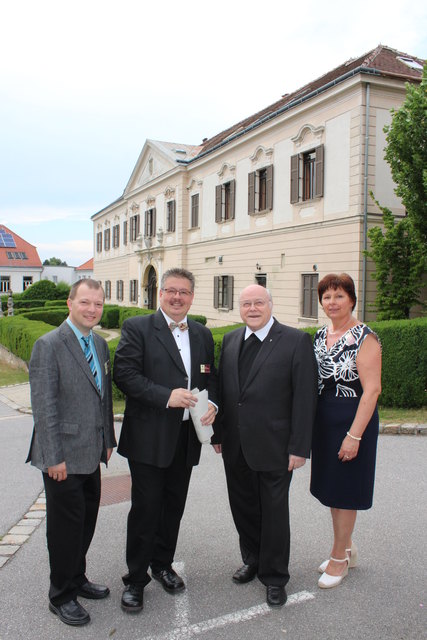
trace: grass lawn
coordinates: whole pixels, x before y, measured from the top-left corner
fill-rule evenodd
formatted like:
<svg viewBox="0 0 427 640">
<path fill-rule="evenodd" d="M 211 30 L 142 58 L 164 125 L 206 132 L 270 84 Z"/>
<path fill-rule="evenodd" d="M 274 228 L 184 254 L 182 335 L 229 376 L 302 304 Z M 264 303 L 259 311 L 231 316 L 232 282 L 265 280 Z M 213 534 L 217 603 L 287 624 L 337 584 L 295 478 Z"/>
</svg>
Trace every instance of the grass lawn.
<svg viewBox="0 0 427 640">
<path fill-rule="evenodd" d="M 28 382 L 28 373 L 22 369 L 16 368 L 4 362 L 0 362 L 0 387 L 10 385 Z"/>
</svg>

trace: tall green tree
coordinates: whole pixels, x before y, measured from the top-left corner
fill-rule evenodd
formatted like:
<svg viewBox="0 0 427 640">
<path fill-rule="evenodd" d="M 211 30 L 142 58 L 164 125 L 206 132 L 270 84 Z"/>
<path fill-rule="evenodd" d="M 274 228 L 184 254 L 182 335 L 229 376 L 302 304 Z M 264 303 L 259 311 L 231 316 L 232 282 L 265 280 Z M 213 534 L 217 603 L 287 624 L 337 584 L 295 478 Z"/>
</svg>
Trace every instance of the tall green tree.
<svg viewBox="0 0 427 640">
<path fill-rule="evenodd" d="M 53 257 L 49 259 L 45 259 L 45 261 L 43 263 L 44 266 L 68 266 L 66 262 L 65 261 L 61 261 L 61 259 L 54 257 Z"/>
<path fill-rule="evenodd" d="M 390 166 L 393 179 L 396 184 L 395 192 L 400 197 L 415 230 L 419 235 L 421 240 L 427 245 L 427 62 L 423 70 L 423 76 L 420 84 L 410 83 L 406 85 L 407 92 L 405 101 L 398 110 L 392 110 L 392 123 L 384 128 L 386 135 L 387 143 L 385 158 Z"/>
<path fill-rule="evenodd" d="M 365 253 L 374 261 L 376 269 L 372 276 L 377 282 L 376 306 L 378 311 L 378 320 L 399 319 L 409 318 L 410 308 L 417 304 L 421 304 L 421 294 L 423 287 L 423 274 L 427 267 L 427 256 L 424 243 L 414 229 L 411 218 L 407 217 L 397 222 L 392 212 L 375 201 L 382 212 L 384 228 L 374 227 L 368 231 L 368 236 L 371 242 L 371 249 Z"/>
</svg>

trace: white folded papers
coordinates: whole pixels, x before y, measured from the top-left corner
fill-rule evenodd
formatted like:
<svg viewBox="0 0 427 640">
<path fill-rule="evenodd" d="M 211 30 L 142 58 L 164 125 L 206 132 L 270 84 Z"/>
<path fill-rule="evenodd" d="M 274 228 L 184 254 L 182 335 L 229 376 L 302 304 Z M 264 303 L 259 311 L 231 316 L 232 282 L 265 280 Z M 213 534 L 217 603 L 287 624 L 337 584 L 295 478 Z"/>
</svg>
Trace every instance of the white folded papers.
<svg viewBox="0 0 427 640">
<path fill-rule="evenodd" d="M 195 406 L 189 408 L 190 413 L 196 432 L 198 438 L 201 443 L 209 443 L 210 439 L 213 434 L 213 430 L 212 425 L 201 425 L 201 418 L 208 412 L 208 393 L 207 389 L 200 391 L 197 387 L 190 392 L 199 399 Z"/>
</svg>

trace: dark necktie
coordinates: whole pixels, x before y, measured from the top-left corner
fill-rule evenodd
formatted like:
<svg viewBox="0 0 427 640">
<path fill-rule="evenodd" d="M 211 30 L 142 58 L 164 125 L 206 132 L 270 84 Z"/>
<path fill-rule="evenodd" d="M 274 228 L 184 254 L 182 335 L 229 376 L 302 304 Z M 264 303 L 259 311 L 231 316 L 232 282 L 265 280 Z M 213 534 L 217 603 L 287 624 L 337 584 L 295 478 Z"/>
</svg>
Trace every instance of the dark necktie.
<svg viewBox="0 0 427 640">
<path fill-rule="evenodd" d="M 97 385 L 99 391 L 100 390 L 100 386 L 98 378 L 98 374 L 95 363 L 93 353 L 90 342 L 90 337 L 86 337 L 82 336 L 82 338 L 84 345 L 84 354 L 90 367 L 92 373 L 95 379 Z"/>
<path fill-rule="evenodd" d="M 186 331 L 188 328 L 188 326 L 186 322 L 182 322 L 178 323 L 174 322 L 170 322 L 169 325 L 170 330 L 172 331 L 176 328 L 178 328 L 182 331 Z"/>
<path fill-rule="evenodd" d="M 240 351 L 238 364 L 240 387 L 241 390 L 245 383 L 253 362 L 263 342 L 261 342 L 253 332 L 243 343 Z"/>
</svg>

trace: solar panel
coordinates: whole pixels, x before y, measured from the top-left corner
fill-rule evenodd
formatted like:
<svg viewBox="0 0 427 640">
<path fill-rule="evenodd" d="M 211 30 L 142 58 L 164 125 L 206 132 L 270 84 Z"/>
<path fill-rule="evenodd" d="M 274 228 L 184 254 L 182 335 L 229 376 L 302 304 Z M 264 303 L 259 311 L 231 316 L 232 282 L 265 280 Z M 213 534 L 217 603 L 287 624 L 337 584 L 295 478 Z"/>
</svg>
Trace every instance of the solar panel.
<svg viewBox="0 0 427 640">
<path fill-rule="evenodd" d="M 16 247 L 16 244 L 12 235 L 4 230 L 5 229 L 0 229 L 0 247 L 12 247 L 12 248 Z"/>
</svg>

